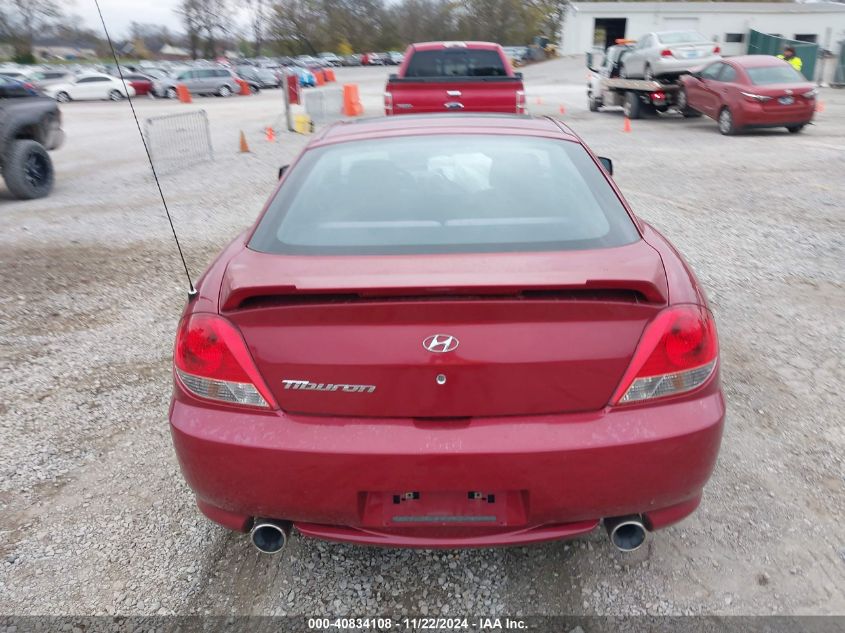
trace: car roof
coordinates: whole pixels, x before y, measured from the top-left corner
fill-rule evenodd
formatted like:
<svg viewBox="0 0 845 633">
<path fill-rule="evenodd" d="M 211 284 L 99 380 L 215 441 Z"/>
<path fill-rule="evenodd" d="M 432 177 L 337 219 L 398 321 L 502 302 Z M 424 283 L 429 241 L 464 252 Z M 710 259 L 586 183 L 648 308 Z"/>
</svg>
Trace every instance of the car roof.
<svg viewBox="0 0 845 633">
<path fill-rule="evenodd" d="M 485 113 L 440 113 L 436 114 L 405 115 L 386 117 L 376 117 L 340 122 L 327 128 L 312 144 L 326 144 L 356 140 L 397 136 L 448 133 L 482 133 L 556 137 L 580 143 L 580 138 L 563 123 L 549 117 L 539 117 L 526 115 Z"/>
<path fill-rule="evenodd" d="M 500 45 L 496 43 L 480 41 L 435 41 L 433 42 L 424 42 L 412 44 L 413 49 L 418 51 L 433 50 L 441 50 L 445 48 L 458 47 L 473 49 L 478 49 L 497 50 Z"/>
<path fill-rule="evenodd" d="M 733 56 L 724 60 L 724 61 L 733 63 L 744 68 L 762 67 L 769 66 L 776 66 L 788 63 L 772 55 L 744 55 L 742 56 Z"/>
</svg>

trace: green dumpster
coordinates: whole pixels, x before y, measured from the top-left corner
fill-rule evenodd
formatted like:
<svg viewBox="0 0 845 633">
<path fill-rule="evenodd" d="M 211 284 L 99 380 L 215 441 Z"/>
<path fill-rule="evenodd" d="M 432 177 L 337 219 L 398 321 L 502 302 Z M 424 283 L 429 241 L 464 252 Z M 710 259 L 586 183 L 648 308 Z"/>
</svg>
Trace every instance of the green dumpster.
<svg viewBox="0 0 845 633">
<path fill-rule="evenodd" d="M 810 81 L 814 80 L 816 64 L 820 47 L 816 44 L 784 38 L 760 32 L 751 29 L 748 40 L 748 54 L 777 55 L 782 54 L 784 47 L 791 46 L 795 49 L 796 54 L 802 61 L 802 74 Z"/>
</svg>

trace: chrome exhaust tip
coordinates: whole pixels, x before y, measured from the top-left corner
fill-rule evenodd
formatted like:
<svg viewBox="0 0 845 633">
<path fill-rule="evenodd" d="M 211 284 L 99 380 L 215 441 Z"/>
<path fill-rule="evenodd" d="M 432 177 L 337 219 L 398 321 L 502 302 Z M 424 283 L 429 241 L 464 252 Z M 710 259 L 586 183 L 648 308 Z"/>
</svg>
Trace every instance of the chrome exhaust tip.
<svg viewBox="0 0 845 633">
<path fill-rule="evenodd" d="M 639 515 L 626 515 L 628 516 L 614 517 L 604 519 L 604 525 L 611 542 L 619 551 L 626 552 L 631 552 L 640 548 L 646 540 L 647 531 Z"/>
<path fill-rule="evenodd" d="M 286 546 L 290 535 L 291 525 L 290 521 L 284 521 L 272 519 L 256 518 L 253 526 L 250 532 L 250 538 L 253 544 L 260 552 L 268 554 L 275 554 L 281 552 Z"/>
</svg>

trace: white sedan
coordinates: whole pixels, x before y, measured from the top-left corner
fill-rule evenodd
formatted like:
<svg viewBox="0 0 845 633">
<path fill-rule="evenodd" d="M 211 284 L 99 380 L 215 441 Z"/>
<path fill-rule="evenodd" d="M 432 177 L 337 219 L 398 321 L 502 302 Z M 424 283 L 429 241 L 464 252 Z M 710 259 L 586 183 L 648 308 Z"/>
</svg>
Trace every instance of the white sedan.
<svg viewBox="0 0 845 633">
<path fill-rule="evenodd" d="M 94 73 L 87 73 L 77 76 L 73 81 L 54 84 L 47 86 L 43 89 L 44 93 L 54 98 L 59 102 L 64 103 L 73 100 L 102 100 L 106 99 L 117 101 L 129 96 L 135 96 L 135 89 L 127 83 L 126 88 L 120 79 L 109 75 Z"/>
</svg>

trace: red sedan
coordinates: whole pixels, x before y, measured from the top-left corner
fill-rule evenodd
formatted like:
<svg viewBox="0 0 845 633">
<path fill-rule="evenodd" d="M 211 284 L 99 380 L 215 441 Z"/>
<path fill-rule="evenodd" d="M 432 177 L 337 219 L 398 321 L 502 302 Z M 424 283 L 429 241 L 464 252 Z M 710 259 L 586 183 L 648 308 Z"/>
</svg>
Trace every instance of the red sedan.
<svg viewBox="0 0 845 633">
<path fill-rule="evenodd" d="M 702 113 L 716 120 L 722 134 L 729 135 L 748 128 L 785 127 L 792 133 L 800 132 L 812 119 L 815 111 L 817 91 L 814 85 L 788 63 L 775 57 L 764 55 L 750 55 L 727 58 L 713 63 L 691 74 L 681 77 L 682 86 L 678 96 L 678 108 L 688 116 Z"/>
<path fill-rule="evenodd" d="M 650 532 L 679 521 L 696 510 L 718 455 L 725 411 L 714 319 L 693 273 L 666 238 L 633 214 L 610 176 L 611 163 L 597 158 L 567 126 L 545 117 L 446 115 L 391 117 L 336 125 L 314 138 L 289 169 L 255 225 L 229 244 L 205 273 L 183 315 L 175 343 L 171 432 L 181 468 L 204 514 L 228 528 L 251 533 L 253 543 L 264 553 L 282 550 L 293 524 L 304 535 L 339 541 L 404 547 L 460 547 L 522 544 L 584 535 L 603 522 L 616 547 L 635 550 Z"/>
<path fill-rule="evenodd" d="M 125 81 L 135 89 L 137 96 L 148 95 L 152 92 L 153 84 L 153 79 L 149 76 L 138 73 L 131 74 L 125 75 L 124 76 Z"/>
</svg>

